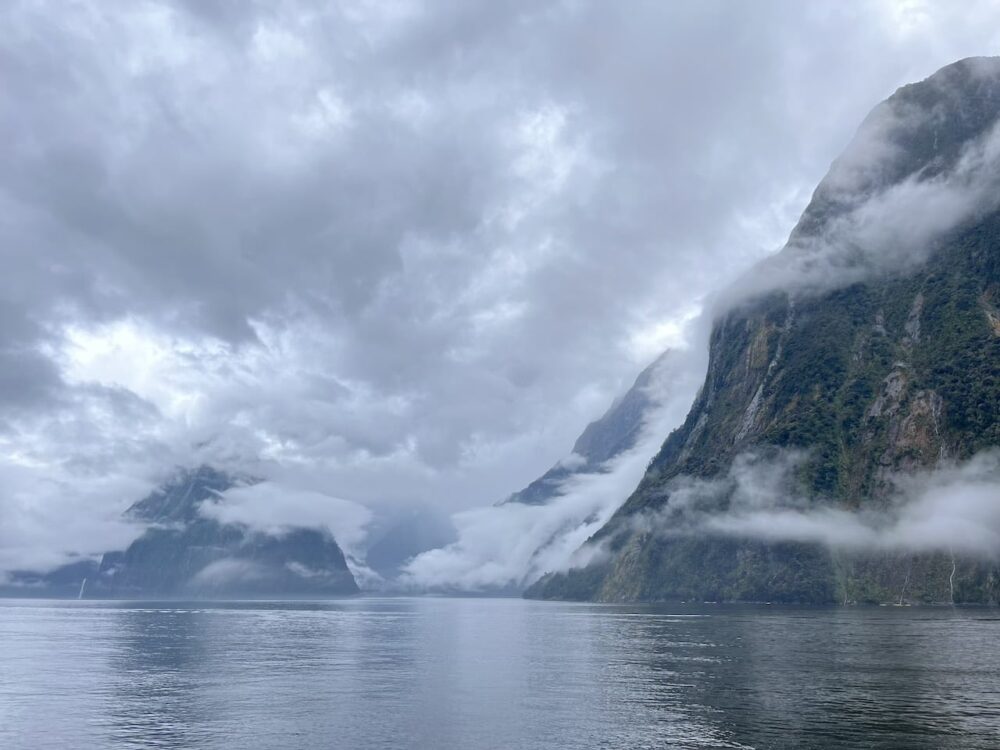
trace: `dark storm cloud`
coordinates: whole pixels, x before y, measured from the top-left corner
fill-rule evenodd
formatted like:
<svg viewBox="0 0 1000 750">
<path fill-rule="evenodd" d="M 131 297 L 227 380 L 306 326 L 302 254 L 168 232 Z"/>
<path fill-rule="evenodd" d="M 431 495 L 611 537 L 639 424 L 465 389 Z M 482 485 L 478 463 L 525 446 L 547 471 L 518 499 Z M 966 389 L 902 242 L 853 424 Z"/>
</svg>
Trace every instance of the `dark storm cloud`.
<svg viewBox="0 0 1000 750">
<path fill-rule="evenodd" d="M 870 107 L 897 87 L 955 59 L 997 46 L 990 5 L 844 4 L 635 3 L 626 12 L 608 3 L 239 3 L 219 2 L 15 3 L 2 10 L 0 125 L 1 360 L 0 401 L 20 405 L 0 469 L 17 473 L 19 485 L 56 471 L 65 488 L 87 475 L 153 481 L 177 461 L 246 462 L 291 493 L 318 492 L 375 507 L 423 503 L 458 509 L 500 498 L 564 455 L 574 436 L 667 340 L 663 338 L 709 294 L 781 244 L 814 186 Z M 106 508 L 123 508 L 124 496 L 109 491 Z M 38 493 L 38 502 L 59 503 L 60 493 Z"/>
</svg>

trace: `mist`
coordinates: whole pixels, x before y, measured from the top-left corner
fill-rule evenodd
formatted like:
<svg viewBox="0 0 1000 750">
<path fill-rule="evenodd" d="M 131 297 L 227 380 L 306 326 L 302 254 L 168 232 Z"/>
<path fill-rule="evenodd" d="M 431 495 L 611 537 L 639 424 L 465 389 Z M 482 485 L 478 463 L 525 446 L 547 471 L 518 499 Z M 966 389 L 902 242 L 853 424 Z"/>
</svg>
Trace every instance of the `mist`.
<svg viewBox="0 0 1000 750">
<path fill-rule="evenodd" d="M 240 523 L 254 530 L 278 536 L 292 528 L 313 528 L 324 529 L 332 534 L 346 553 L 356 556 L 362 555 L 368 525 L 374 516 L 370 510 L 354 502 L 317 492 L 293 488 L 270 482 L 261 482 L 244 486 L 237 486 L 221 494 L 218 502 L 204 503 L 199 508 L 201 515 L 226 523 Z"/>
<path fill-rule="evenodd" d="M 4 572 L 18 570 L 48 570 L 65 563 L 86 559 L 97 559 L 109 549 L 122 549 L 144 532 L 145 527 L 123 517 L 124 510 L 153 487 L 147 482 L 132 478 L 92 476 L 82 480 L 69 471 L 54 471 L 45 476 L 26 468 L 3 467 L 0 477 L 5 500 L 0 505 L 0 582 L 4 581 Z"/>
<path fill-rule="evenodd" d="M 667 504 L 660 512 L 643 514 L 629 528 L 666 537 L 714 535 L 774 542 L 802 542 L 850 552 L 942 552 L 993 560 L 1000 559 L 1000 451 L 988 449 L 963 462 L 943 462 L 932 470 L 887 476 L 891 488 L 880 506 L 856 510 L 805 494 L 796 478 L 798 470 L 808 458 L 808 452 L 783 450 L 738 455 L 726 475 L 710 481 L 677 476 L 663 491 Z"/>
<path fill-rule="evenodd" d="M 603 465 L 600 471 L 570 475 L 558 488 L 558 494 L 541 506 L 513 502 L 456 513 L 452 518 L 459 540 L 447 546 L 418 555 L 406 566 L 398 582 L 401 587 L 422 590 L 462 591 L 521 590 L 547 572 L 559 571 L 580 563 L 584 542 L 604 524 L 633 491 L 668 433 L 681 424 L 703 379 L 707 356 L 700 318 L 691 324 L 690 333 L 699 343 L 669 354 L 649 384 L 652 404 L 644 416 L 641 434 L 634 447 Z M 572 453 L 565 461 L 573 462 Z"/>
<path fill-rule="evenodd" d="M 1000 206 L 1000 124 L 995 124 L 953 153 L 945 151 L 928 158 L 928 166 L 916 169 L 900 145 L 903 140 L 932 135 L 937 149 L 937 124 L 944 116 L 944 108 L 960 109 L 962 102 L 948 100 L 947 80 L 938 80 L 944 102 L 922 108 L 889 100 L 875 108 L 816 190 L 811 204 L 781 251 L 765 259 L 716 298 L 717 313 L 747 299 L 774 291 L 786 291 L 794 295 L 817 294 L 875 278 L 912 271 L 924 263 L 945 236 Z M 973 77 L 1000 69 L 1000 58 L 978 58 L 965 65 Z"/>
</svg>

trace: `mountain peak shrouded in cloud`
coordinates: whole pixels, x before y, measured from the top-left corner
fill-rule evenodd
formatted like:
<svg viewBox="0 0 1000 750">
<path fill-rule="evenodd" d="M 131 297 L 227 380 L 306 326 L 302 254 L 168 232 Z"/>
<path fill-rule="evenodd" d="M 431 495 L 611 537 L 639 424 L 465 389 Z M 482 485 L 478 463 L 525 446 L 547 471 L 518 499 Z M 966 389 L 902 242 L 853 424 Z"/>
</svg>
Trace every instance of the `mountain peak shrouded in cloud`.
<svg viewBox="0 0 1000 750">
<path fill-rule="evenodd" d="M 904 87 L 874 110 L 818 189 L 783 251 L 752 271 L 715 314 L 707 378 L 684 424 L 668 437 L 637 488 L 612 519 L 587 542 L 580 567 L 541 579 L 529 595 L 555 598 L 761 600 L 812 602 L 1000 603 L 1000 506 L 997 496 L 1000 394 L 996 370 L 1000 352 L 995 301 L 1000 279 L 1000 59 L 961 60 L 917 84 Z"/>
<path fill-rule="evenodd" d="M 780 245 L 816 183 L 871 102 L 967 51 L 996 48 L 992 7 L 940 3 L 914 14 L 892 2 L 847 6 L 644 3 L 626 13 L 597 2 L 485 3 L 207 3 L 164 0 L 135 4 L 33 0 L 0 7 L 0 145 L 0 571 L 50 570 L 129 546 L 141 532 L 122 512 L 169 479 L 170 466 L 207 466 L 261 482 L 226 490 L 211 520 L 267 531 L 303 524 L 329 530 L 354 566 L 416 508 L 442 521 L 426 543 L 456 514 L 485 507 L 543 474 L 653 355 L 667 348 L 701 347 L 685 321 L 719 290 Z M 383 548 L 386 571 L 401 562 Z"/>
<path fill-rule="evenodd" d="M 640 373 L 630 389 L 615 400 L 602 417 L 588 424 L 574 444 L 571 454 L 561 460 L 540 477 L 521 490 L 512 494 L 503 503 L 516 502 L 530 505 L 543 504 L 560 493 L 560 488 L 570 476 L 604 471 L 606 463 L 633 448 L 640 436 L 650 409 L 657 405 L 662 397 L 657 378 L 667 378 L 669 373 L 671 352 L 666 351 Z"/>
<path fill-rule="evenodd" d="M 771 290 L 804 291 L 828 289 L 919 267 L 947 233 L 996 209 L 1000 201 L 1000 128 L 995 117 L 1000 98 L 1000 56 L 963 59 L 946 67 L 920 83 L 903 86 L 868 115 L 843 153 L 836 159 L 816 190 L 782 251 L 760 263 L 723 298 L 723 306 L 731 297 L 746 298 Z"/>
<path fill-rule="evenodd" d="M 260 485 L 258 480 L 234 477 L 204 464 L 192 470 L 176 470 L 170 480 L 127 508 L 126 520 L 138 529 L 137 538 L 123 550 L 106 551 L 99 560 L 82 560 L 46 572 L 16 571 L 2 590 L 7 596 L 68 596 L 108 598 L 314 597 L 357 593 L 358 588 L 340 548 L 326 526 L 286 523 L 279 527 L 259 528 L 244 523 L 218 520 L 218 506 L 224 504 L 227 492 Z"/>
<path fill-rule="evenodd" d="M 664 436 L 679 423 L 694 396 L 702 366 L 700 349 L 666 351 L 640 373 L 631 388 L 616 400 L 601 418 L 589 424 L 575 443 L 573 453 L 528 486 L 494 506 L 465 511 L 452 518 L 458 538 L 443 547 L 422 552 L 404 565 L 396 585 L 404 589 L 476 592 L 519 592 L 548 570 L 569 568 L 582 541 L 604 524 L 638 480 Z"/>
<path fill-rule="evenodd" d="M 171 481 L 153 491 L 151 494 L 130 506 L 126 512 L 127 516 L 140 522 L 165 524 L 191 522 L 199 516 L 203 503 L 217 501 L 222 493 L 232 488 L 238 481 L 242 484 L 251 484 L 252 480 L 237 480 L 209 466 L 203 465 L 195 469 L 187 471 L 179 470 Z"/>
<path fill-rule="evenodd" d="M 259 481 L 236 478 L 207 466 L 178 473 L 174 480 L 129 508 L 127 515 L 148 525 L 146 532 L 122 552 L 105 553 L 98 572 L 91 582 L 91 595 L 146 598 L 158 596 L 312 596 L 356 593 L 358 589 L 339 545 L 326 527 L 288 523 L 276 528 L 262 528 L 218 518 L 228 492 L 261 485 Z M 280 505 L 280 499 L 272 497 L 272 501 Z"/>
<path fill-rule="evenodd" d="M 982 139 L 991 137 L 996 126 L 995 107 L 1000 94 L 1000 57 L 979 57 L 960 60 L 941 69 L 922 82 L 905 85 L 871 111 L 862 123 L 854 137 L 819 184 L 790 238 L 792 245 L 803 238 L 826 231 L 825 223 L 870 201 L 877 193 L 913 181 L 930 181 L 951 176 L 973 148 L 984 145 Z"/>
</svg>

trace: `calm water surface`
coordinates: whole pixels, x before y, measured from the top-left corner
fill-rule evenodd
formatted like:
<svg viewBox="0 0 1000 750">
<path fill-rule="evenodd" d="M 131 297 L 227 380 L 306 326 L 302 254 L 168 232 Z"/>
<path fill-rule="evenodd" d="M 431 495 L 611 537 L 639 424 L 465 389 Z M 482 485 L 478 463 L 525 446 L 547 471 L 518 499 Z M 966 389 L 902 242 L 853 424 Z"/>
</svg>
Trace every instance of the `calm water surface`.
<svg viewBox="0 0 1000 750">
<path fill-rule="evenodd" d="M 1000 748 L 1000 621 L 991 610 L 909 609 L 783 609 L 768 607 L 626 607 L 528 602 L 511 599 L 358 599 L 319 603 L 169 604 L 0 601 L 0 748 L 461 748 L 990 748 Z"/>
</svg>

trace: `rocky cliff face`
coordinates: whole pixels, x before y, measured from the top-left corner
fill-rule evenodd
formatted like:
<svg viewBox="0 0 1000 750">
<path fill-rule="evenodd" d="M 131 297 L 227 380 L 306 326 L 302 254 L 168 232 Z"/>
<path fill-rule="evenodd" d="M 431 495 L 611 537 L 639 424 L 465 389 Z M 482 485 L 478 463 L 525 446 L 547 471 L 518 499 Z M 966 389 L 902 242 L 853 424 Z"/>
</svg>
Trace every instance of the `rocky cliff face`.
<svg viewBox="0 0 1000 750">
<path fill-rule="evenodd" d="M 765 534 L 716 533 L 690 521 L 722 516 L 753 493 L 740 480 L 749 465 L 765 475 L 784 465 L 780 496 L 796 495 L 806 507 L 861 513 L 885 510 L 894 502 L 897 478 L 971 457 L 1000 443 L 1000 216 L 996 205 L 1000 106 L 1000 60 L 962 60 L 918 84 L 905 87 L 874 111 L 818 189 L 784 250 L 748 278 L 738 300 L 717 317 L 711 336 L 708 376 L 685 423 L 668 438 L 636 491 L 590 544 L 601 552 L 590 566 L 542 578 L 528 596 L 608 600 L 763 600 L 808 602 L 995 603 L 1000 599 L 1000 571 L 995 564 L 948 549 L 840 546 Z"/>
</svg>

